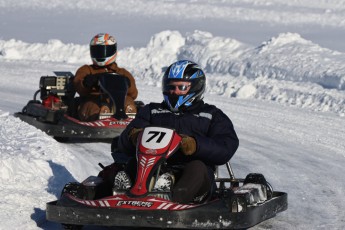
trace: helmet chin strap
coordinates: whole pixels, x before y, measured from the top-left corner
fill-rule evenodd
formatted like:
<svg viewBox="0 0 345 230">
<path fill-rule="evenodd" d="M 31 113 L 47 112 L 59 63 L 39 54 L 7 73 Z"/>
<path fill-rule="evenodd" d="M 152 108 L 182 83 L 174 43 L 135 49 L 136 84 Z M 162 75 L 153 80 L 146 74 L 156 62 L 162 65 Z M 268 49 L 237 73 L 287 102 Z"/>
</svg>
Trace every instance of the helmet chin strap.
<svg viewBox="0 0 345 230">
<path fill-rule="evenodd" d="M 195 99 L 195 97 L 192 98 L 187 101 L 189 103 L 193 103 L 193 102 Z"/>
<path fill-rule="evenodd" d="M 193 101 L 195 100 L 194 93 L 190 94 L 180 95 L 171 94 L 173 95 L 164 95 L 164 99 L 166 103 L 172 112 L 177 112 L 182 111 L 188 107 L 191 106 Z"/>
</svg>

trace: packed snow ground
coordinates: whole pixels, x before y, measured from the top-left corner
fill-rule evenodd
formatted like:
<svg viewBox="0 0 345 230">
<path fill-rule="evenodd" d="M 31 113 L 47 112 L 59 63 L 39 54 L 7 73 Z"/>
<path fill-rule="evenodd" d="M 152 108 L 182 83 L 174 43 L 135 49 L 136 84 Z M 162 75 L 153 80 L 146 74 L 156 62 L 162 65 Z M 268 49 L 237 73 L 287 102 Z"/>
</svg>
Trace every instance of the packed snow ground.
<svg viewBox="0 0 345 230">
<path fill-rule="evenodd" d="M 207 73 L 207 90 L 205 100 L 222 108 L 232 120 L 240 139 L 240 148 L 231 161 L 236 175 L 243 178 L 249 172 L 263 172 L 275 189 L 289 193 L 289 209 L 273 218 L 258 225 L 252 229 L 343 229 L 345 225 L 345 204 L 344 199 L 345 185 L 343 181 L 345 157 L 344 131 L 345 99 L 345 49 L 342 43 L 343 35 L 345 3 L 339 0 L 259 1 L 209 1 L 205 0 L 183 1 L 93 1 L 83 0 L 67 2 L 59 0 L 42 2 L 34 0 L 16 1 L 0 0 L 0 31 L 0 99 L 0 186 L 2 194 L 0 205 L 1 229 L 60 229 L 59 225 L 45 221 L 45 203 L 58 197 L 64 184 L 70 181 L 80 181 L 99 172 L 98 162 L 106 164 L 111 162 L 110 143 L 59 143 L 45 134 L 13 117 L 13 113 L 21 110 L 37 89 L 40 76 L 51 75 L 53 71 L 75 71 L 81 64 L 90 63 L 87 43 L 93 35 L 99 32 L 109 32 L 115 35 L 119 42 L 118 64 L 132 72 L 138 82 L 139 99 L 147 103 L 151 101 L 161 101 L 160 82 L 163 68 L 178 59 L 190 59 L 200 64 Z M 95 24 L 96 19 L 116 19 Z M 138 27 L 147 29 L 138 37 Z"/>
</svg>

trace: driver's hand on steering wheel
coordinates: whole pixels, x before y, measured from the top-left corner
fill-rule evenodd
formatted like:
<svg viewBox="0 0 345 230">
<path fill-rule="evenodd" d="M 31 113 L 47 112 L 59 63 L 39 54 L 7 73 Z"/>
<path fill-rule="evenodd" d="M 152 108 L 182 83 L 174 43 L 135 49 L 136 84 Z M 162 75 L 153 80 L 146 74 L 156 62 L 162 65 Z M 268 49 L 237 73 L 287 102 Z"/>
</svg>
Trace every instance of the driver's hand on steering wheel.
<svg viewBox="0 0 345 230">
<path fill-rule="evenodd" d="M 182 134 L 181 133 L 182 141 L 181 139 L 181 144 L 180 148 L 184 155 L 191 155 L 195 153 L 196 151 L 196 140 L 192 137 Z"/>
<path fill-rule="evenodd" d="M 91 89 L 96 86 L 98 85 L 98 77 L 94 75 L 88 75 L 84 78 L 83 82 L 83 86 L 86 88 Z"/>
</svg>

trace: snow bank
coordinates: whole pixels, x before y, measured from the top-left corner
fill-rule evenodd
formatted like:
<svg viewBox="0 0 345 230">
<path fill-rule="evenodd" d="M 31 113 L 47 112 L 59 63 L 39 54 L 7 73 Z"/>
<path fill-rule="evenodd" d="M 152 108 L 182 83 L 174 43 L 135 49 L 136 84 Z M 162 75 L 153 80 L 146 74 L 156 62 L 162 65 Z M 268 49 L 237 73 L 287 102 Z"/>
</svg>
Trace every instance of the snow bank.
<svg viewBox="0 0 345 230">
<path fill-rule="evenodd" d="M 56 62 L 79 63 L 90 63 L 90 58 L 88 46 L 84 46 L 75 44 L 65 44 L 60 41 L 55 39 L 49 40 L 46 44 L 38 43 L 31 44 L 19 41 L 13 39 L 6 41 L 0 40 L 0 60 L 4 59 L 7 60 L 30 60 L 45 61 Z"/>
<path fill-rule="evenodd" d="M 192 33 L 187 33 L 184 37 L 179 31 L 163 31 L 153 36 L 146 47 L 136 49 L 131 47 L 119 50 L 118 63 L 129 69 L 139 81 L 143 81 L 147 84 L 160 87 L 162 74 L 167 66 L 178 59 L 190 59 L 200 64 L 206 72 L 208 77 L 208 83 L 207 92 L 228 97 L 251 98 L 275 101 L 287 105 L 291 105 L 321 111 L 328 111 L 337 113 L 341 115 L 345 115 L 345 68 L 343 64 L 345 60 L 345 54 L 320 47 L 320 46 L 302 38 L 299 34 L 291 33 L 284 33 L 270 39 L 255 47 L 230 38 L 217 37 L 208 32 L 196 31 Z M 26 60 L 48 62 L 60 62 L 80 64 L 90 63 L 88 45 L 65 44 L 58 40 L 50 40 L 46 43 L 38 43 L 30 44 L 12 39 L 8 41 L 0 40 L 0 60 Z"/>
<path fill-rule="evenodd" d="M 2 212 L 1 216 L 6 218 L 8 226 L 15 226 L 15 229 L 21 229 L 21 226 L 26 229 L 30 224 L 33 229 L 35 226 L 35 222 L 31 221 L 27 218 L 20 219 L 14 218 L 13 207 L 16 207 L 16 215 L 30 216 L 35 215 L 34 219 L 41 221 L 45 221 L 45 204 L 47 200 L 53 200 L 58 196 L 61 191 L 61 185 L 67 180 L 74 180 L 67 169 L 69 166 L 67 162 L 73 162 L 73 156 L 67 153 L 69 152 L 53 139 L 44 133 L 12 116 L 0 110 L 0 189 L 2 192 L 1 210 Z M 41 190 L 45 187 L 45 191 Z"/>
</svg>

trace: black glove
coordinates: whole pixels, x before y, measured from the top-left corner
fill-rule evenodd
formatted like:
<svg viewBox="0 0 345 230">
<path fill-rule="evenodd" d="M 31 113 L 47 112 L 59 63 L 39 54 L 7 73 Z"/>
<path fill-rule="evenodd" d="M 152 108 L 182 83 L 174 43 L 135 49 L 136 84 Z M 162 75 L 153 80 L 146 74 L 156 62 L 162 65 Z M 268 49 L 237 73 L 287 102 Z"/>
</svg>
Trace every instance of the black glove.
<svg viewBox="0 0 345 230">
<path fill-rule="evenodd" d="M 98 77 L 94 75 L 88 75 L 84 78 L 83 83 L 84 87 L 90 89 L 98 85 Z"/>
</svg>

